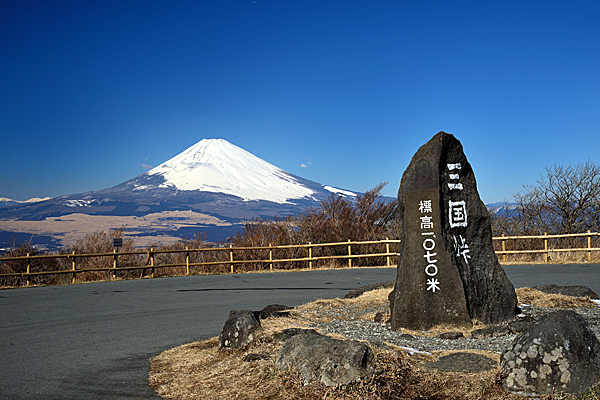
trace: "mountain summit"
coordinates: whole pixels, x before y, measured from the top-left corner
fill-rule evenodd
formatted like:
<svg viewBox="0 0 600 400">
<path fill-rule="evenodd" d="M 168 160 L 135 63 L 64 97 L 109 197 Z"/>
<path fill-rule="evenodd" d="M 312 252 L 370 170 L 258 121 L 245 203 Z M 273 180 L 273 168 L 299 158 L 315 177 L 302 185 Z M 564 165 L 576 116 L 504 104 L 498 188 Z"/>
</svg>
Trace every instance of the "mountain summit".
<svg viewBox="0 0 600 400">
<path fill-rule="evenodd" d="M 229 194 L 246 200 L 266 200 L 278 203 L 286 203 L 290 199 L 299 199 L 312 196 L 315 192 L 301 183 L 299 179 L 223 139 L 204 139 L 183 152 L 153 169 L 147 172 L 147 176 L 160 175 L 166 180 L 160 187 L 167 188 L 171 187 L 184 191 L 202 191 Z"/>
</svg>

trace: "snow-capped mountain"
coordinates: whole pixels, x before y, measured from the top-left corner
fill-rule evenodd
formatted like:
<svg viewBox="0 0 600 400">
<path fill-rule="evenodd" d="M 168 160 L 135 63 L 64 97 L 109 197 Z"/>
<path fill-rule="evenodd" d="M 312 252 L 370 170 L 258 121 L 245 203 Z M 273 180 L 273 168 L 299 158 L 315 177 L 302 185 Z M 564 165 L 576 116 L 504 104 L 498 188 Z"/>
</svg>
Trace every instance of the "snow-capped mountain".
<svg viewBox="0 0 600 400">
<path fill-rule="evenodd" d="M 149 177 L 154 176 L 162 176 L 166 181 L 159 187 L 166 188 L 175 188 L 182 191 L 202 191 L 227 194 L 239 197 L 246 201 L 251 200 L 264 200 L 280 203 L 286 203 L 292 199 L 311 198 L 315 191 L 304 184 L 296 177 L 240 148 L 222 139 L 204 139 L 173 158 L 146 173 Z"/>
<path fill-rule="evenodd" d="M 9 206 L 0 209 L 0 233 L 8 231 L 2 227 L 2 220 L 41 221 L 48 222 L 51 218 L 59 222 L 61 216 L 73 214 L 120 217 L 130 216 L 140 218 L 153 215 L 183 211 L 216 219 L 219 223 L 188 224 L 173 226 L 166 230 L 155 229 L 151 235 L 191 236 L 199 231 L 207 233 L 210 240 L 221 240 L 239 230 L 245 219 L 283 217 L 305 211 L 306 207 L 318 207 L 321 201 L 334 194 L 352 198 L 356 193 L 311 181 L 289 173 L 222 139 L 204 139 L 171 159 L 135 178 L 108 189 L 59 197 L 37 203 Z"/>
<path fill-rule="evenodd" d="M 516 209 L 518 206 L 516 203 L 512 202 L 498 202 L 494 203 L 490 203 L 486 204 L 486 206 L 489 210 L 495 214 L 499 215 L 503 215 L 504 214 L 509 213 Z"/>
<path fill-rule="evenodd" d="M 236 204 L 235 208 L 255 208 L 283 210 L 300 206 L 302 212 L 305 207 L 318 205 L 320 201 L 333 194 L 349 197 L 356 197 L 356 193 L 320 184 L 289 173 L 222 139 L 204 139 L 166 162 L 135 178 L 108 190 L 109 194 L 126 193 L 139 199 L 149 196 L 180 203 L 181 198 L 187 198 L 186 203 L 199 201 L 205 203 L 218 199 L 221 204 L 232 202 Z M 95 192 L 104 196 L 105 191 Z M 265 215 L 273 216 L 271 212 Z"/>
<path fill-rule="evenodd" d="M 13 206 L 11 205 L 23 204 L 39 202 L 47 200 L 51 199 L 49 198 L 51 197 L 41 198 L 32 198 L 24 201 L 11 199 L 2 197 L 0 197 L 0 207 Z"/>
</svg>

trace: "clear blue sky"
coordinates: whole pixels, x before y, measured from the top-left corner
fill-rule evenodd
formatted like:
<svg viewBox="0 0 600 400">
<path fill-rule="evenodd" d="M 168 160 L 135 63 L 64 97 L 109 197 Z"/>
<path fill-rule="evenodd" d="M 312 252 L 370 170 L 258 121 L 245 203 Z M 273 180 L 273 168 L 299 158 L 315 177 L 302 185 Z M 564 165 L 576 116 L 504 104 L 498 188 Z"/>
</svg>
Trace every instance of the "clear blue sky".
<svg viewBox="0 0 600 400">
<path fill-rule="evenodd" d="M 321 183 L 356 191 L 366 191 L 384 180 L 389 182 L 384 194 L 395 197 L 401 176 L 415 151 L 441 129 L 454 134 L 462 143 L 475 172 L 483 202 L 511 201 L 514 193 L 535 182 L 547 164 L 568 164 L 587 160 L 600 161 L 600 3 L 596 1 L 469 1 L 238 1 L 3 1 L 0 8 L 0 196 L 23 200 L 31 197 L 56 196 L 108 188 L 145 172 L 205 138 L 222 138 L 289 172 Z"/>
</svg>

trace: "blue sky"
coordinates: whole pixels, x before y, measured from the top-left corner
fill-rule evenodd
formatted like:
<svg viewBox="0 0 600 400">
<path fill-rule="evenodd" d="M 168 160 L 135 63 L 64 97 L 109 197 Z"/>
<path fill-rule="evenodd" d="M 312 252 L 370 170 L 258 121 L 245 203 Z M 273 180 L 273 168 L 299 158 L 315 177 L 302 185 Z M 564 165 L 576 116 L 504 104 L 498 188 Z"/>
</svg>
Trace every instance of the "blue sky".
<svg viewBox="0 0 600 400">
<path fill-rule="evenodd" d="M 600 160 L 600 2 L 517 1 L 482 2 L 300 1 L 51 1 L 3 1 L 0 7 L 0 196 L 23 200 L 31 197 L 56 196 L 108 188 L 145 172 L 149 166 L 156 166 L 205 138 L 222 138 L 291 173 L 322 183 L 355 191 L 367 191 L 383 181 L 389 182 L 384 194 L 395 197 L 402 174 L 416 150 L 440 130 L 452 133 L 461 141 L 475 172 L 481 197 L 487 203 L 512 200 L 512 195 L 537 179 L 546 165 Z"/>
</svg>

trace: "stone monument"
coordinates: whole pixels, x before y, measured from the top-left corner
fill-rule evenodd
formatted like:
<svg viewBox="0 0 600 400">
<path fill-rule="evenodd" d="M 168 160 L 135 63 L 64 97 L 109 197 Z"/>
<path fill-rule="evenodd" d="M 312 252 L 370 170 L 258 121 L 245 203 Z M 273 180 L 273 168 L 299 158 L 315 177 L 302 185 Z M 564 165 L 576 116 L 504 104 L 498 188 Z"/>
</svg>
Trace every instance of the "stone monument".
<svg viewBox="0 0 600 400">
<path fill-rule="evenodd" d="M 391 327 L 395 330 L 402 328 L 417 330 L 425 330 L 437 325 L 470 326 L 475 318 L 485 324 L 494 324 L 514 319 L 517 301 L 515 290 L 498 261 L 492 245 L 491 223 L 488 211 L 479 196 L 473 171 L 463 151 L 461 143 L 451 134 L 440 132 L 417 151 L 403 175 L 398 195 L 398 209 L 401 220 L 401 253 L 398 263 L 396 284 L 390 295 Z"/>
</svg>

